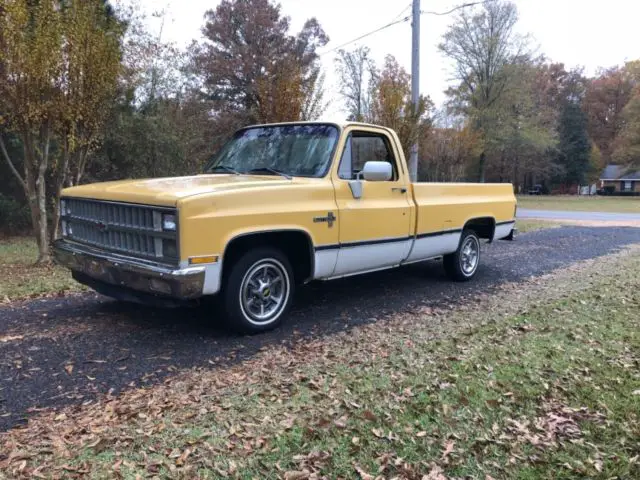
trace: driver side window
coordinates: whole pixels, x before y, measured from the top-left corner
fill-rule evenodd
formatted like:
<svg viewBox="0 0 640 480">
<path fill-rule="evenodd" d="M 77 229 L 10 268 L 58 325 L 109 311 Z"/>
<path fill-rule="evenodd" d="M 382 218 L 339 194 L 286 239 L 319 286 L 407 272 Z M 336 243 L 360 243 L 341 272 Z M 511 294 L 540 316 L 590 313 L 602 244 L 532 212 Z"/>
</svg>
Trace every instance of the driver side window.
<svg viewBox="0 0 640 480">
<path fill-rule="evenodd" d="M 398 179 L 397 172 L 396 163 L 391 146 L 386 135 L 367 132 L 352 132 L 347 139 L 339 167 L 338 172 L 339 178 L 347 180 L 351 180 L 356 179 L 358 173 L 363 169 L 364 165 L 367 161 L 383 161 L 391 164 L 393 173 L 392 181 Z"/>
</svg>

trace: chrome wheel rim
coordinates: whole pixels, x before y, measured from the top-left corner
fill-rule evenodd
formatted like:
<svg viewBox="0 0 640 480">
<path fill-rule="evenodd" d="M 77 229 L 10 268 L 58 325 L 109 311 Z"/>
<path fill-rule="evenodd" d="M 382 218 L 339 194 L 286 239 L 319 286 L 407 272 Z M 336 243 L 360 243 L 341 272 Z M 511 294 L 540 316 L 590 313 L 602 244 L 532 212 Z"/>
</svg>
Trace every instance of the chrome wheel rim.
<svg viewBox="0 0 640 480">
<path fill-rule="evenodd" d="M 477 268 L 479 261 L 479 243 L 477 238 L 473 236 L 470 236 L 466 238 L 461 247 L 460 262 L 460 266 L 463 273 L 467 276 L 469 276 L 473 274 Z"/>
<path fill-rule="evenodd" d="M 290 290 L 290 281 L 285 267 L 275 259 L 264 259 L 257 262 L 249 268 L 242 281 L 240 291 L 240 304 L 244 315 L 248 321 L 256 325 L 264 325 L 275 321 L 280 315 L 286 306 Z"/>
</svg>

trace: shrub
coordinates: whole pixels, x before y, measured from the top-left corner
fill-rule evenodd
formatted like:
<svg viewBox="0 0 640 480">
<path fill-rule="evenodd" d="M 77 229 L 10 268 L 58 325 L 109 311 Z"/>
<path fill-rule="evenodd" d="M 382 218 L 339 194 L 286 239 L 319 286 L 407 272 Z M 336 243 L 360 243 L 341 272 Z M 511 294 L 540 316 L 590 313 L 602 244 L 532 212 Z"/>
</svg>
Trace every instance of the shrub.
<svg viewBox="0 0 640 480">
<path fill-rule="evenodd" d="M 0 193 L 0 233 L 7 235 L 11 235 L 24 234 L 30 232 L 31 228 L 31 219 L 29 209 L 27 204 L 18 201 L 14 198 L 6 196 Z"/>
</svg>

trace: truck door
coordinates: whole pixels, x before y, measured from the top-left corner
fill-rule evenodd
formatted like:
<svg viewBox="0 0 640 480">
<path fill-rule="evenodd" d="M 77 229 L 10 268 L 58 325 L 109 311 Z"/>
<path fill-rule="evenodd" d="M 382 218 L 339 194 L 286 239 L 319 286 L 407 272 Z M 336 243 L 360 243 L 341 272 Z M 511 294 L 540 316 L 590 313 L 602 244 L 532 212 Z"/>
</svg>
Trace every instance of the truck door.
<svg viewBox="0 0 640 480">
<path fill-rule="evenodd" d="M 407 257 L 412 244 L 412 219 L 415 212 L 404 170 L 405 166 L 398 160 L 398 153 L 391 139 L 383 130 L 362 127 L 350 129 L 338 167 L 333 169 L 332 175 L 339 214 L 339 234 L 340 248 L 333 276 L 339 276 L 396 266 Z M 390 181 L 362 181 L 362 196 L 355 199 L 349 184 L 362 169 L 367 161 L 383 161 L 391 163 L 393 174 Z"/>
</svg>

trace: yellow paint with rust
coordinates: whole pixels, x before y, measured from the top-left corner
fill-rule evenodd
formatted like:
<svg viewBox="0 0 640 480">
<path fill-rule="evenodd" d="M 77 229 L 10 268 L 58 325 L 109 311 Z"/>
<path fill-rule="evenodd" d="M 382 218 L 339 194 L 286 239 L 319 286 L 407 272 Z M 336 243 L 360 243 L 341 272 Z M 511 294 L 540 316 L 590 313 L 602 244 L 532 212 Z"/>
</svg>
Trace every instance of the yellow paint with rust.
<svg viewBox="0 0 640 480">
<path fill-rule="evenodd" d="M 396 133 L 383 127 L 350 123 L 342 126 L 331 169 L 325 178 L 280 177 L 263 175 L 208 174 L 183 177 L 116 181 L 73 187 L 63 190 L 63 196 L 173 207 L 178 207 L 179 219 L 180 256 L 182 260 L 200 255 L 221 255 L 231 240 L 239 235 L 276 230 L 293 230 L 305 232 L 316 246 L 390 238 L 461 228 L 470 218 L 493 217 L 497 223 L 514 220 L 515 199 L 511 184 L 410 183 L 406 164 Z M 363 198 L 354 200 L 347 180 L 338 177 L 339 162 L 349 133 L 354 130 L 382 133 L 388 136 L 399 164 L 397 180 L 389 182 L 363 182 Z M 332 211 L 338 219 L 332 229 L 325 222 L 315 223 L 313 217 L 324 217 Z"/>
</svg>

